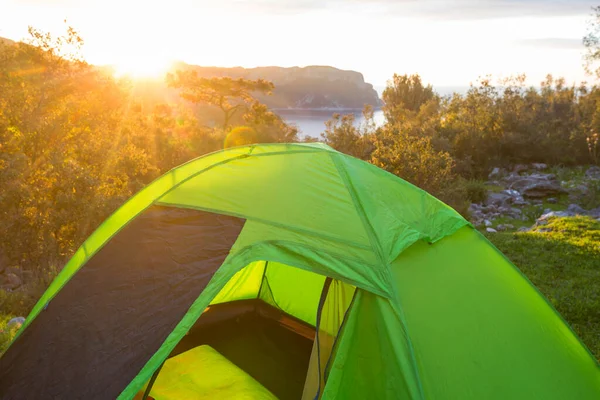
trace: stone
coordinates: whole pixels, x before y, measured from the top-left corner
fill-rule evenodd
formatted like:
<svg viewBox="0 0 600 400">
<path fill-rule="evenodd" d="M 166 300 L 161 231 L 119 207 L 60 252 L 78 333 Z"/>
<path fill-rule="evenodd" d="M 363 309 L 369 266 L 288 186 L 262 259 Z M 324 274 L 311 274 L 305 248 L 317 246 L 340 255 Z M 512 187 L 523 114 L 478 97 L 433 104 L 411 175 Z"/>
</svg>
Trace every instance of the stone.
<svg viewBox="0 0 600 400">
<path fill-rule="evenodd" d="M 498 231 L 504 231 L 514 229 L 514 226 L 511 224 L 499 224 L 495 229 Z"/>
<path fill-rule="evenodd" d="M 596 218 L 600 217 L 600 207 L 596 207 L 598 208 L 593 209 L 588 212 L 588 216 L 589 215 L 592 217 Z"/>
<path fill-rule="evenodd" d="M 558 199 L 553 197 L 549 197 L 551 198 L 546 199 L 547 202 L 551 204 L 556 204 L 558 203 Z"/>
<path fill-rule="evenodd" d="M 25 323 L 25 318 L 23 317 L 15 317 L 8 321 L 6 325 L 6 328 L 10 330 L 14 328 L 18 329 L 19 328 Z"/>
<path fill-rule="evenodd" d="M 485 226 L 487 227 L 491 227 L 492 225 L 492 223 L 488 220 L 487 219 L 483 221 Z"/>
<path fill-rule="evenodd" d="M 7 290 L 13 290 L 21 286 L 22 282 L 20 278 L 15 274 L 11 272 L 5 272 L 4 274 L 0 276 L 0 288 Z"/>
<path fill-rule="evenodd" d="M 488 197 L 486 200 L 485 204 L 488 206 L 492 205 L 496 205 L 497 206 L 502 205 L 506 202 L 511 198 L 511 196 L 505 193 L 498 193 L 490 192 L 492 193 L 488 193 Z"/>
<path fill-rule="evenodd" d="M 548 168 L 547 164 L 543 163 L 532 163 L 532 167 L 537 170 L 544 170 Z"/>
<path fill-rule="evenodd" d="M 576 215 L 572 212 L 568 211 L 552 211 L 548 213 L 545 213 L 538 218 L 537 221 L 539 223 L 543 221 L 547 221 L 549 218 L 554 217 L 570 217 Z"/>
<path fill-rule="evenodd" d="M 588 211 L 584 209 L 580 206 L 576 204 L 570 204 L 567 209 L 567 212 L 573 213 L 575 215 L 587 215 L 588 213 Z"/>
<path fill-rule="evenodd" d="M 588 169 L 585 174 L 588 179 L 596 180 L 600 180 L 600 167 L 598 166 L 593 166 L 589 168 Z"/>
<path fill-rule="evenodd" d="M 501 176 L 501 169 L 495 166 L 488 176 L 489 179 L 493 179 Z"/>
<path fill-rule="evenodd" d="M 533 198 L 541 198 L 559 194 L 562 194 L 568 192 L 557 183 L 551 182 L 539 182 L 530 185 L 522 189 L 521 193 L 524 197 Z"/>
<path fill-rule="evenodd" d="M 552 228 L 548 228 L 550 227 L 546 228 L 541 228 L 537 229 L 537 232 L 544 233 L 553 231 L 552 230 Z"/>
<path fill-rule="evenodd" d="M 519 164 L 515 165 L 512 172 L 516 174 L 527 171 L 529 169 L 527 165 L 522 164 Z"/>
<path fill-rule="evenodd" d="M 486 228 L 486 231 L 490 233 L 497 233 L 497 230 L 494 229 L 490 227 Z"/>
<path fill-rule="evenodd" d="M 527 232 L 531 229 L 527 227 L 521 227 L 516 231 L 521 232 Z"/>
</svg>

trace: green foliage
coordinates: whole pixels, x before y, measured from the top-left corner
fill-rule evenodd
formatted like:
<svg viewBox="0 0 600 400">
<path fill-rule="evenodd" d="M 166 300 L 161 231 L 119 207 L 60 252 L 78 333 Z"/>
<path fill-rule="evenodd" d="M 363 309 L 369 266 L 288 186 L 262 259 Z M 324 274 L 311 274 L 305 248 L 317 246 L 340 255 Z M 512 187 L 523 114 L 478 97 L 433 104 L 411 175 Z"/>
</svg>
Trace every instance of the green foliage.
<svg viewBox="0 0 600 400">
<path fill-rule="evenodd" d="M 466 196 L 468 200 L 472 203 L 483 203 L 487 199 L 488 195 L 488 188 L 484 181 L 472 179 L 464 181 L 464 184 L 466 192 Z"/>
<path fill-rule="evenodd" d="M 373 121 L 373 109 L 368 106 L 362 111 L 366 122 L 361 126 L 357 126 L 354 114 L 341 115 L 335 113 L 332 118 L 325 123 L 326 127 L 325 131 L 321 136 L 325 143 L 339 151 L 364 160 L 369 160 L 373 149 L 373 134 L 375 125 Z"/>
<path fill-rule="evenodd" d="M 581 204 L 584 208 L 589 209 L 600 207 L 600 181 L 589 181 L 587 184 L 587 190 L 582 194 Z"/>
<path fill-rule="evenodd" d="M 600 360 L 600 297 L 598 293 L 600 282 L 600 223 L 588 217 L 573 217 L 571 218 L 553 218 L 547 224 L 532 232 L 518 233 L 503 233 L 487 234 L 488 238 L 535 284 L 571 326 L 596 357 Z"/>
<path fill-rule="evenodd" d="M 244 104 L 252 104 L 256 101 L 252 93 L 270 93 L 274 87 L 272 83 L 262 79 L 254 80 L 249 80 L 241 78 L 236 79 L 228 77 L 223 77 L 207 78 L 199 77 L 196 71 L 190 70 L 178 71 L 174 74 L 167 74 L 167 82 L 170 87 L 181 89 L 180 93 L 181 97 L 193 103 L 200 104 L 206 104 L 218 107 L 223 113 L 223 131 L 228 131 L 230 121 L 237 111 L 243 108 Z"/>
<path fill-rule="evenodd" d="M 391 123 L 395 123 L 400 116 L 406 111 L 413 112 L 418 112 L 422 105 L 432 100 L 435 96 L 431 85 L 424 86 L 419 75 L 400 75 L 394 74 L 392 80 L 388 84 L 382 95 L 384 103 L 384 113 L 387 120 Z"/>
<path fill-rule="evenodd" d="M 0 245 L 0 258 L 26 272 L 44 271 L 52 265 L 62 265 L 93 230 L 113 211 L 136 192 L 164 172 L 195 157 L 223 148 L 227 131 L 206 126 L 195 109 L 181 102 L 169 103 L 169 96 L 148 97 L 145 89 L 149 84 L 115 78 L 110 71 L 88 65 L 79 55 L 83 40 L 69 27 L 64 35 L 57 38 L 30 28 L 31 40 L 27 43 L 0 44 L 0 188 L 0 234 L 4 239 Z M 188 90 L 198 100 L 219 102 L 229 113 L 229 126 L 233 123 L 234 110 L 246 111 L 247 125 L 257 133 L 256 141 L 294 141 L 298 130 L 288 126 L 267 108 L 253 101 L 252 90 L 268 91 L 273 87 L 269 82 L 219 79 L 201 81 L 204 92 L 198 92 L 196 86 Z M 240 100 L 245 107 L 237 107 Z"/>
<path fill-rule="evenodd" d="M 18 326 L 14 326 L 10 328 L 7 327 L 7 323 L 15 316 L 11 314 L 0 314 L 0 356 L 5 352 L 13 338 L 15 337 L 19 327 Z"/>
</svg>

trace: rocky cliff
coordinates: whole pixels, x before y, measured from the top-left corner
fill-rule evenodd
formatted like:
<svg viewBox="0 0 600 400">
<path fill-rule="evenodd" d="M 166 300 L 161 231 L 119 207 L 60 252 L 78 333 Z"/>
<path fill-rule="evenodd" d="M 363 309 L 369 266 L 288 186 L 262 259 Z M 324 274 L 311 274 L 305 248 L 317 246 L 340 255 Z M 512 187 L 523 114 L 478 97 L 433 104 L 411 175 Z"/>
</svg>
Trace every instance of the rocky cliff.
<svg viewBox="0 0 600 400">
<path fill-rule="evenodd" d="M 359 72 L 343 70 L 327 66 L 292 67 L 288 68 L 280 67 L 235 68 L 203 67 L 180 63 L 176 65 L 175 69 L 193 69 L 201 76 L 205 77 L 226 76 L 235 78 L 256 79 L 261 78 L 273 82 L 276 88 L 271 96 L 260 96 L 259 100 L 272 108 L 319 109 L 361 109 L 367 104 L 377 108 L 382 104 L 377 93 L 371 84 L 365 82 L 363 75 Z"/>
</svg>

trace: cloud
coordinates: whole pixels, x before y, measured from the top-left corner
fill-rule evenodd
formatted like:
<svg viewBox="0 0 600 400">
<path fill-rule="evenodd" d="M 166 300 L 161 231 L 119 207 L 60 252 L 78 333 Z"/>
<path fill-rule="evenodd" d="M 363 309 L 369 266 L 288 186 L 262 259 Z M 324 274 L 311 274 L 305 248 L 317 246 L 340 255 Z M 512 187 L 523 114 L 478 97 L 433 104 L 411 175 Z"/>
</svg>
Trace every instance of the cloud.
<svg viewBox="0 0 600 400">
<path fill-rule="evenodd" d="M 520 40 L 516 42 L 517 44 L 529 47 L 543 48 L 552 49 L 582 50 L 583 48 L 582 39 L 572 38 L 539 38 L 535 39 L 528 39 Z"/>
<path fill-rule="evenodd" d="M 490 19 L 529 16 L 565 16 L 590 14 L 593 6 L 597 5 L 597 0 L 456 0 L 452 1 L 442 0 L 299 0 L 228 0 L 245 10 L 263 13 L 292 14 L 329 9 L 329 10 L 350 11 L 360 10 L 381 13 L 391 16 L 417 17 L 444 20 L 467 20 Z"/>
</svg>

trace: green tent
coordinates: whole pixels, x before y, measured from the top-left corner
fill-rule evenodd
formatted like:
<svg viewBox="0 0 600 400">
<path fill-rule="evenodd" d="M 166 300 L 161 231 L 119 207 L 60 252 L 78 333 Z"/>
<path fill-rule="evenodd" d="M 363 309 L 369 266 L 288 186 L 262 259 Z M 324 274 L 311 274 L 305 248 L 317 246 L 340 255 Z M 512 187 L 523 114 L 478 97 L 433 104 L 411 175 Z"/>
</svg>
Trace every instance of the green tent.
<svg viewBox="0 0 600 400">
<path fill-rule="evenodd" d="M 537 289 L 492 245 L 459 214 L 424 191 L 376 167 L 319 144 L 269 144 L 233 148 L 203 156 L 170 171 L 139 192 L 114 213 L 85 241 L 40 299 L 0 362 L 0 398 L 128 399 L 149 396 L 156 399 L 182 398 L 196 392 L 197 398 L 400 399 L 600 399 L 600 369 L 595 359 Z"/>
</svg>

